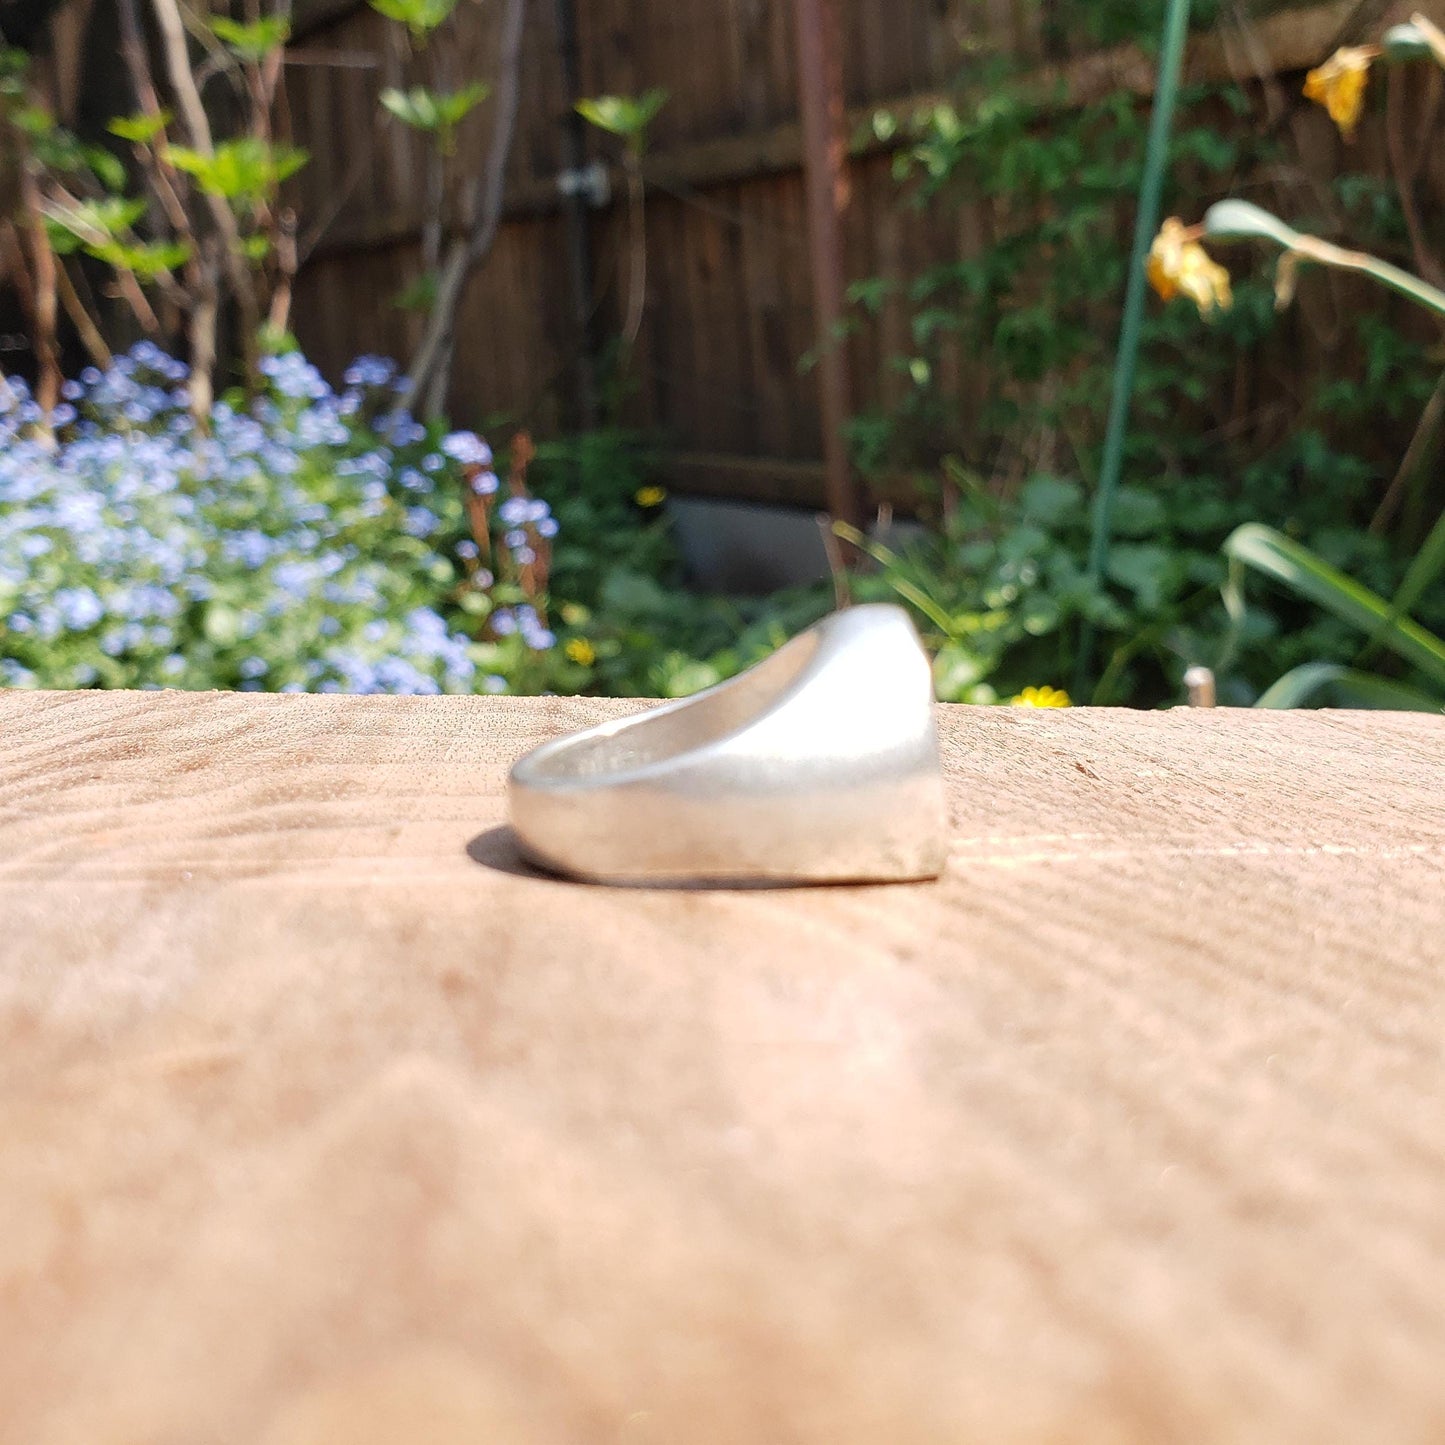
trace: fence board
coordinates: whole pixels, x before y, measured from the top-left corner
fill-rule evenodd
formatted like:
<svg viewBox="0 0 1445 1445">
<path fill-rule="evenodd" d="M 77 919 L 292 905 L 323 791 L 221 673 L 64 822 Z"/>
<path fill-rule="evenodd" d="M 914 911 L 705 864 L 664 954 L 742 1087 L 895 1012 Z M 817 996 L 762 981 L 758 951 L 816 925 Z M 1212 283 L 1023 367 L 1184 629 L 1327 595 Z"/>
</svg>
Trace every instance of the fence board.
<svg viewBox="0 0 1445 1445">
<path fill-rule="evenodd" d="M 636 352 L 640 380 L 626 419 L 658 430 L 687 453 L 806 461 L 819 452 L 816 380 L 796 364 L 814 340 L 804 231 L 790 5 L 754 0 L 681 5 L 677 0 L 591 0 L 577 8 L 583 93 L 668 88 L 648 159 L 649 311 Z M 307 66 L 288 73 L 299 140 L 317 156 L 295 190 L 304 218 L 336 209 L 336 218 L 299 278 L 297 316 L 301 339 L 333 373 L 355 352 L 400 346 L 415 325 L 391 313 L 382 291 L 415 274 L 425 194 L 425 147 L 379 117 L 376 98 L 384 72 Z M 565 421 L 573 339 L 556 184 L 563 114 L 553 7 L 535 2 L 524 33 L 524 89 L 498 252 L 470 288 L 451 403 L 459 421 L 508 416 L 542 428 Z M 879 104 L 903 111 L 941 94 L 965 42 L 1002 44 L 1027 57 L 1044 54 L 1037 7 L 997 0 L 898 5 L 895 0 L 837 0 L 845 31 L 845 85 L 855 134 Z M 954 216 L 901 213 L 886 144 L 864 135 L 856 144 L 845 243 L 849 277 L 913 274 L 940 259 L 974 253 L 990 233 L 986 207 L 961 205 Z M 1293 72 L 1320 59 L 1354 6 L 1332 0 L 1198 36 L 1189 50 L 1191 82 Z M 396 52 L 399 31 L 367 8 L 310 8 L 301 19 L 308 46 L 377 55 L 396 81 L 420 81 L 425 64 Z M 1040 90 L 1080 104 L 1122 87 L 1147 97 L 1154 82 L 1152 58 L 1127 46 L 1039 66 Z M 614 206 L 593 221 L 599 331 L 615 336 L 623 311 L 626 233 L 619 173 L 613 168 Z M 853 340 L 849 374 L 857 404 L 897 400 L 885 362 L 900 349 L 904 316 L 896 307 Z M 467 75 L 492 73 L 497 8 L 462 6 L 439 41 Z M 1292 116 L 1310 186 L 1326 186 L 1341 162 L 1339 143 L 1323 114 Z M 953 353 L 942 362 L 965 419 L 982 398 L 982 361 Z M 1351 159 L 1387 173 L 1381 127 L 1372 120 Z M 1420 183 L 1422 206 L 1445 204 L 1445 164 L 1432 155 Z M 462 128 L 460 155 L 479 155 L 491 123 L 486 104 Z M 351 196 L 340 195 L 361 145 L 377 151 Z M 1316 353 L 1330 346 L 1335 320 L 1308 315 Z M 591 154 L 616 159 L 616 143 L 593 135 Z M 1282 195 L 1281 209 L 1299 212 L 1310 196 Z M 1293 103 L 1298 85 L 1291 78 L 1273 96 Z M 796 478 L 781 470 L 778 493 L 796 492 Z M 1420 7 L 1445 21 L 1445 0 Z M 756 475 L 739 473 L 739 487 L 756 489 Z"/>
</svg>

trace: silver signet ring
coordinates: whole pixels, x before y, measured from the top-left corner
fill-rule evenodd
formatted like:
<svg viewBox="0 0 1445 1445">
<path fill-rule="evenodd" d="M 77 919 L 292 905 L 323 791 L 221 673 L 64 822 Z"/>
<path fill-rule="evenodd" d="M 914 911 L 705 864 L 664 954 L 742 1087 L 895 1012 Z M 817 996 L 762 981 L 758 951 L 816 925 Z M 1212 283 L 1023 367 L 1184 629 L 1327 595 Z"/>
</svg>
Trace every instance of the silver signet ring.
<svg viewBox="0 0 1445 1445">
<path fill-rule="evenodd" d="M 510 773 L 509 797 L 513 832 L 528 862 L 578 879 L 612 883 L 808 883 L 916 880 L 938 876 L 946 856 L 946 817 L 929 661 L 908 615 L 896 605 L 871 604 L 835 612 L 744 673 L 688 698 L 546 743 L 520 759 Z"/>
</svg>

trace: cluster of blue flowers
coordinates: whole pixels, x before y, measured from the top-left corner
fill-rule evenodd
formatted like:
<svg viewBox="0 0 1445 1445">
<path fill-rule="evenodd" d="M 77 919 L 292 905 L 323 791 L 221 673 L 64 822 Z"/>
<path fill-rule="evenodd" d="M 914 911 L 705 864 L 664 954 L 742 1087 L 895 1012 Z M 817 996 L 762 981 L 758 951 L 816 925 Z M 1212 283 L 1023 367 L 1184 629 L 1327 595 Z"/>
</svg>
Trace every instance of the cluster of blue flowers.
<svg viewBox="0 0 1445 1445">
<path fill-rule="evenodd" d="M 251 404 L 219 400 L 201 426 L 190 413 L 186 366 L 143 342 L 105 368 L 83 371 L 48 418 L 18 380 L 0 380 L 0 686 L 232 686 L 252 690 L 424 693 L 508 689 L 508 658 L 550 649 L 557 642 L 530 605 L 491 590 L 494 580 L 471 566 L 462 488 L 497 484 L 486 443 L 468 431 L 444 436 L 396 410 L 397 372 L 385 358 L 363 357 L 347 370 L 340 394 L 297 352 L 268 357 L 262 365 L 268 390 Z M 543 503 L 514 497 L 497 508 L 500 533 L 522 532 L 513 556 L 556 528 Z M 479 643 L 470 634 L 485 625 L 495 640 Z"/>
</svg>

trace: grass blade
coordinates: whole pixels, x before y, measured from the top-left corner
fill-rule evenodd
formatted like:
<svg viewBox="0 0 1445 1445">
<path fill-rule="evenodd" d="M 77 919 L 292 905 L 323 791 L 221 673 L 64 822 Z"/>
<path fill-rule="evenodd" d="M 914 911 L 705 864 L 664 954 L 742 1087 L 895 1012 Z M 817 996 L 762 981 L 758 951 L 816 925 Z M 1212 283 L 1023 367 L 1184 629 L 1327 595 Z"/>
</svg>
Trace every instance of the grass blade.
<svg viewBox="0 0 1445 1445">
<path fill-rule="evenodd" d="M 1260 708 L 1283 709 L 1304 707 L 1321 694 L 1328 694 L 1331 702 L 1350 707 L 1441 713 L 1445 708 L 1445 702 L 1406 685 L 1331 663 L 1316 662 L 1296 667 L 1272 684 L 1253 705 Z"/>
<path fill-rule="evenodd" d="M 1236 529 L 1223 544 L 1224 553 L 1321 606 L 1345 622 L 1370 636 L 1378 632 L 1380 643 L 1445 687 L 1445 642 L 1406 617 L 1392 617 L 1391 604 L 1336 569 L 1298 543 L 1261 524 L 1248 523 Z"/>
</svg>

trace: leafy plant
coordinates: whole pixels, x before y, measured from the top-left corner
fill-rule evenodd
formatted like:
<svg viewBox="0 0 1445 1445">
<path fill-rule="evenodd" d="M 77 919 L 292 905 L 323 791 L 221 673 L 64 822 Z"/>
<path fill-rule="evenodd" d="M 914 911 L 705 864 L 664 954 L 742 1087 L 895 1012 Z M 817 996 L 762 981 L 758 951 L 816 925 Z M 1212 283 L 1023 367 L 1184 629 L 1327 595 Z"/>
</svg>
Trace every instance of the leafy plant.
<svg viewBox="0 0 1445 1445">
<path fill-rule="evenodd" d="M 457 0 L 368 0 L 368 4 L 381 15 L 406 26 L 414 41 L 423 42 L 450 17 L 457 5 Z"/>
<path fill-rule="evenodd" d="M 623 162 L 627 185 L 630 269 L 627 291 L 627 308 L 620 339 L 624 359 L 630 352 L 640 330 L 645 301 L 647 258 L 645 220 L 645 194 L 642 164 L 647 145 L 649 129 L 669 97 L 665 89 L 653 88 L 636 97 L 608 95 L 578 101 L 575 108 L 590 124 L 624 140 Z"/>
<path fill-rule="evenodd" d="M 452 92 L 434 92 L 422 86 L 415 86 L 406 91 L 388 87 L 381 92 L 380 102 L 387 111 L 412 128 L 436 135 L 443 155 L 451 155 L 455 148 L 455 130 L 462 120 L 490 94 L 490 86 L 479 81 Z"/>
<path fill-rule="evenodd" d="M 305 152 L 293 147 L 276 146 L 255 137 L 244 137 L 219 143 L 210 154 L 185 147 L 167 146 L 162 155 L 167 164 L 196 178 L 202 190 L 211 195 L 254 208 L 272 199 L 280 183 L 304 166 L 308 158 Z"/>
<path fill-rule="evenodd" d="M 1256 705 L 1264 707 L 1298 707 L 1327 691 L 1348 705 L 1445 711 L 1445 641 L 1412 621 L 1397 604 L 1391 604 L 1335 568 L 1308 549 L 1268 527 L 1252 523 L 1240 527 L 1226 540 L 1223 550 L 1234 562 L 1251 568 L 1322 607 L 1398 655 L 1436 688 L 1433 696 L 1411 686 L 1332 663 L 1311 662 L 1292 669 L 1262 694 Z"/>
<path fill-rule="evenodd" d="M 298 352 L 264 359 L 265 393 L 250 405 L 237 395 L 214 405 L 204 433 L 186 409 L 186 366 L 144 342 L 104 371 L 89 369 L 48 418 L 15 379 L 0 395 L 0 684 L 15 686 L 166 686 L 405 692 L 543 690 L 576 675 L 547 623 L 547 562 L 557 527 L 547 503 L 528 492 L 524 466 L 499 480 L 487 444 L 471 433 L 428 428 L 393 412 L 394 366 L 365 357 L 347 371 L 348 388 L 337 396 Z"/>
<path fill-rule="evenodd" d="M 630 146 L 640 152 L 645 148 L 648 129 L 669 97 L 665 89 L 653 87 L 639 96 L 607 95 L 579 100 L 575 108 L 587 121 L 600 129 L 628 141 Z"/>
<path fill-rule="evenodd" d="M 286 44 L 290 37 L 290 21 L 284 16 L 277 15 L 255 19 L 244 24 L 225 16 L 209 16 L 206 23 L 211 32 L 242 60 L 257 64 Z"/>
<path fill-rule="evenodd" d="M 1438 689 L 1445 689 L 1445 643 L 1409 616 L 1431 584 L 1445 573 L 1445 514 L 1444 510 L 1389 602 L 1289 537 L 1257 524 L 1243 525 L 1226 540 L 1223 552 L 1237 564 L 1249 566 L 1369 635 L 1362 661 L 1382 648 L 1392 651 Z M 1253 203 L 1229 198 L 1210 207 L 1201 223 L 1189 229 L 1172 217 L 1155 241 L 1150 276 L 1163 295 L 1184 288 L 1206 313 L 1214 309 L 1215 296 L 1190 287 L 1186 278 L 1211 275 L 1228 305 L 1229 277 L 1205 253 L 1202 242 L 1265 241 L 1281 250 L 1275 278 L 1275 304 L 1282 309 L 1294 301 L 1301 269 L 1310 264 L 1362 275 L 1445 319 L 1445 292 L 1396 265 L 1365 252 L 1345 248 L 1304 233 Z M 1445 34 L 1420 14 L 1391 29 L 1377 46 L 1345 46 L 1306 76 L 1305 95 L 1324 106 L 1346 139 L 1351 139 L 1363 112 L 1371 66 L 1378 60 L 1404 62 L 1427 58 L 1445 68 Z M 1316 659 L 1291 669 L 1260 696 L 1261 706 L 1297 706 L 1327 691 L 1340 700 L 1366 706 L 1435 707 L 1441 705 L 1412 686 Z M 1434 397 L 1417 430 L 1416 441 L 1426 434 Z"/>
</svg>

